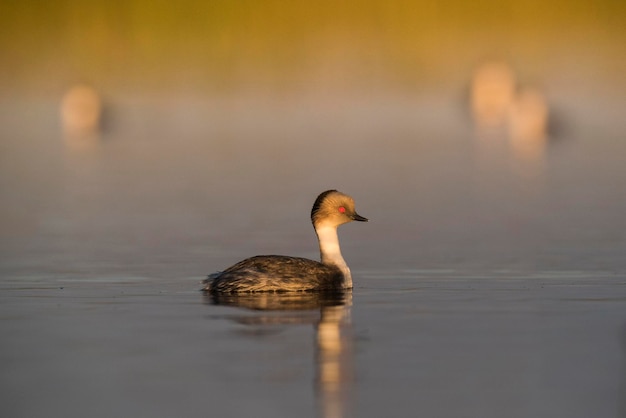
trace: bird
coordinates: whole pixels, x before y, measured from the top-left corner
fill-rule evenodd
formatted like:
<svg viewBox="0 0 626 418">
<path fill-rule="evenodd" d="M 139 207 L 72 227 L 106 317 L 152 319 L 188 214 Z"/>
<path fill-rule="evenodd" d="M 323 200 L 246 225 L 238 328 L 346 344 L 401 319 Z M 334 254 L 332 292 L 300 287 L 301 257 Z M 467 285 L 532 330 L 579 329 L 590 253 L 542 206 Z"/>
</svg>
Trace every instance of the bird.
<svg viewBox="0 0 626 418">
<path fill-rule="evenodd" d="M 367 222 L 369 220 L 356 212 L 353 198 L 336 190 L 323 191 L 316 199 L 311 210 L 311 220 L 318 239 L 320 252 L 320 261 L 304 258 L 279 255 L 259 255 L 245 259 L 222 271 L 209 275 L 203 282 L 203 291 L 215 294 L 220 293 L 283 292 L 322 291 L 338 291 L 351 289 L 353 285 L 350 270 L 341 253 L 337 231 L 338 226 L 354 221 Z"/>
</svg>

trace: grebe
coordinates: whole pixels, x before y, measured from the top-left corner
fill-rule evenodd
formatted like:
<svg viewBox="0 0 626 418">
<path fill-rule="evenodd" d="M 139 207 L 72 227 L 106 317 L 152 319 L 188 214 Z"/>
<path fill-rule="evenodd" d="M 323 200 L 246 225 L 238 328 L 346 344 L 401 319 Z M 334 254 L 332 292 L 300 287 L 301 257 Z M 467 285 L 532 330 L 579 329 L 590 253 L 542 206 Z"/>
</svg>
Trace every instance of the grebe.
<svg viewBox="0 0 626 418">
<path fill-rule="evenodd" d="M 256 256 L 243 260 L 223 271 L 207 276 L 203 290 L 213 293 L 261 292 L 279 292 L 352 289 L 351 272 L 341 254 L 337 232 L 337 226 L 353 221 L 367 222 L 369 220 L 357 214 L 353 198 L 335 190 L 329 190 L 320 194 L 315 201 L 311 211 L 311 218 L 319 243 L 321 262 L 304 258 L 273 255 Z"/>
</svg>

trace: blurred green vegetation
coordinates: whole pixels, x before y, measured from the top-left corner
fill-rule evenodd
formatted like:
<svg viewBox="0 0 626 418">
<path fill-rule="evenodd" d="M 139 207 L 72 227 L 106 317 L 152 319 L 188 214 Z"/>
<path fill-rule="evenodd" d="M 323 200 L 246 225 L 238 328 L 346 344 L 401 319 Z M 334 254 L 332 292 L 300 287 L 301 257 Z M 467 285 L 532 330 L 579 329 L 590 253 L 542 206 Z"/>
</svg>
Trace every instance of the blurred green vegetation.
<svg viewBox="0 0 626 418">
<path fill-rule="evenodd" d="M 467 73 L 478 60 L 487 57 L 501 57 L 510 61 L 521 71 L 536 77 L 540 73 L 562 71 L 564 67 L 577 63 L 595 68 L 608 83 L 623 79 L 626 2 L 614 0 L 526 1 L 496 0 L 393 1 L 353 0 L 338 1 L 224 0 L 198 1 L 130 0 L 61 0 L 54 2 L 27 0 L 4 0 L 0 5 L 0 87 L 37 92 L 55 92 L 77 81 L 86 81 L 108 91 L 179 91 L 226 92 L 238 89 L 263 88 L 279 91 L 324 88 L 387 88 L 418 89 L 433 83 L 441 83 Z"/>
</svg>

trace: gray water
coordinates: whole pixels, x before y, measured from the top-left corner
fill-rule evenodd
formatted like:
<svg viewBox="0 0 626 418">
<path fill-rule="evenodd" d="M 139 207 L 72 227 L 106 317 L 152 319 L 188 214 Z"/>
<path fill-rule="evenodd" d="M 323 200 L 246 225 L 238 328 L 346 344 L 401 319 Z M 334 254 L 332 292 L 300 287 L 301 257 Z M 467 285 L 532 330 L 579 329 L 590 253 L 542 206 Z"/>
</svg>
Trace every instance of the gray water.
<svg viewBox="0 0 626 418">
<path fill-rule="evenodd" d="M 111 105 L 109 126 L 98 139 L 80 141 L 62 136 L 55 101 L 6 101 L 2 102 L 1 204 L 0 414 L 12 417 L 210 416 L 325 417 L 355 416 L 510 417 L 623 417 L 626 413 L 626 220 L 624 122 L 616 114 L 581 105 L 566 107 L 566 127 L 530 158 L 516 154 L 501 138 L 489 143 L 477 138 L 460 106 L 451 98 L 433 98 L 327 102 L 243 100 L 166 102 L 122 100 Z M 333 187 L 352 195 L 367 224 L 350 224 L 340 228 L 341 247 L 355 278 L 355 290 L 341 295 L 269 295 L 214 299 L 197 291 L 202 277 L 250 255 L 278 253 L 317 258 L 317 249 L 308 214 L 316 194 Z"/>
</svg>

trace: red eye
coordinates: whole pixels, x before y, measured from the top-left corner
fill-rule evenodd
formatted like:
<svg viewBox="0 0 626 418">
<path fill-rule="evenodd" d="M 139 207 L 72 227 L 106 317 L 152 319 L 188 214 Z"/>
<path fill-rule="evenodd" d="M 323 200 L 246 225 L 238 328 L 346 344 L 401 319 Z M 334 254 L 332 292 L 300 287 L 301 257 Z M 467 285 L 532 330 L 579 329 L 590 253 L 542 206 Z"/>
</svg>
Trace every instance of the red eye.
<svg viewBox="0 0 626 418">
<path fill-rule="evenodd" d="M 347 212 L 346 211 L 345 207 L 342 206 L 338 208 L 339 212 L 343 213 Z"/>
</svg>

